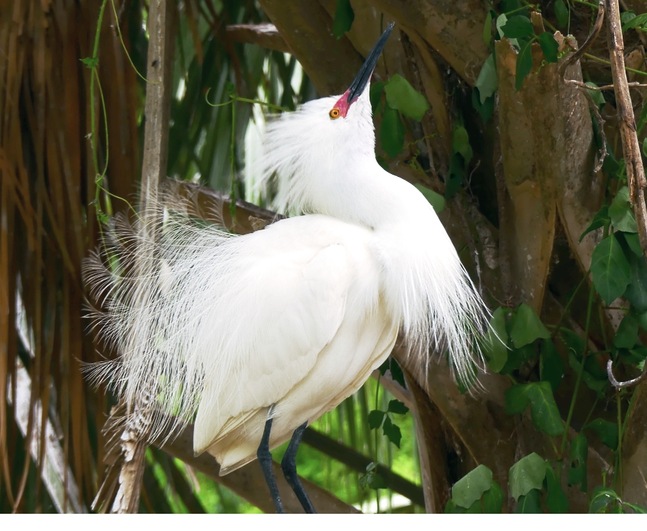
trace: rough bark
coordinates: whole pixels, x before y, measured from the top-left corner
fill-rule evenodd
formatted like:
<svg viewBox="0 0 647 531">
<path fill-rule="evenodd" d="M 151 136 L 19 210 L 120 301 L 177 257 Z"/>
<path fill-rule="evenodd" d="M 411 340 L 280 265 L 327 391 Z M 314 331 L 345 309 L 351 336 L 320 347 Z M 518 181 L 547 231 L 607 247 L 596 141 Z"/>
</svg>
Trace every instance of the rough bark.
<svg viewBox="0 0 647 531">
<path fill-rule="evenodd" d="M 435 1 L 416 0 L 404 2 L 393 0 L 380 0 L 370 3 L 391 18 L 408 33 L 418 34 L 432 50 L 438 53 L 464 81 L 471 85 L 475 82 L 482 65 L 488 54 L 487 48 L 482 37 L 483 31 L 483 22 L 486 17 L 486 4 L 477 0 Z"/>
<path fill-rule="evenodd" d="M 647 381 L 642 381 L 634 392 L 631 405 L 627 415 L 626 428 L 623 439 L 622 452 L 622 467 L 619 473 L 621 489 L 620 495 L 629 502 L 638 504 L 642 506 L 647 506 L 647 408 L 645 404 L 647 400 Z"/>
<path fill-rule="evenodd" d="M 291 51 L 299 61 L 319 92 L 326 95 L 341 93 L 352 79 L 361 63 L 361 58 L 346 36 L 338 40 L 331 37 L 332 19 L 326 10 L 319 3 L 306 0 L 297 0 L 286 3 L 280 0 L 261 0 L 261 7 L 276 26 Z"/>
<path fill-rule="evenodd" d="M 500 228 L 500 237 L 506 240 L 505 247 L 508 251 L 512 277 L 510 299 L 513 304 L 527 303 L 539 314 L 541 310 L 552 253 L 556 216 L 556 179 L 560 157 L 554 154 L 566 144 L 557 116 L 562 116 L 555 107 L 553 87 L 557 73 L 556 68 L 544 68 L 527 78 L 521 90 L 517 91 L 515 87 L 515 72 L 518 53 L 506 38 L 496 42 L 497 69 L 499 84 L 499 117 L 500 145 L 505 186 L 505 203 L 498 206 L 505 215 Z M 541 59 L 541 50 L 533 45 L 536 65 Z"/>
</svg>

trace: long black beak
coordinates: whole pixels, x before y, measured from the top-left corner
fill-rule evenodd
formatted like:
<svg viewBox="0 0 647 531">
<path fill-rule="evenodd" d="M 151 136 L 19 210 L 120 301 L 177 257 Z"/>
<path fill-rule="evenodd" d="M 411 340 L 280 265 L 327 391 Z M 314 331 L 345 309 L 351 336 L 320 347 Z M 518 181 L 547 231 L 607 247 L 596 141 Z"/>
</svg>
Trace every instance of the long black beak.
<svg viewBox="0 0 647 531">
<path fill-rule="evenodd" d="M 347 101 L 350 106 L 363 92 L 368 83 L 375 68 L 377 62 L 394 26 L 392 21 L 380 37 L 371 51 L 348 89 Z"/>
</svg>

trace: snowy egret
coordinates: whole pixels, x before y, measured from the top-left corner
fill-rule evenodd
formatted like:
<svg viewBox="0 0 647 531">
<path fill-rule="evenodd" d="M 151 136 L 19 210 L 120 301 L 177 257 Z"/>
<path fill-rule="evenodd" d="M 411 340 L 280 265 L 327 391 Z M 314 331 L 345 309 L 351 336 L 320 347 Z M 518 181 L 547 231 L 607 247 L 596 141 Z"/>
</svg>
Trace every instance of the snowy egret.
<svg viewBox="0 0 647 531">
<path fill-rule="evenodd" d="M 158 220 L 129 228 L 125 222 L 112 224 L 109 269 L 96 256 L 87 267 L 87 282 L 105 302 L 99 328 L 120 352 L 120 359 L 95 367 L 95 376 L 109 381 L 128 404 L 146 408 L 153 438 L 169 437 L 181 423 L 194 419 L 194 451 L 214 454 L 224 475 L 258 458 L 278 511 L 283 509 L 271 467 L 270 449 L 290 440 L 282 465 L 283 472 L 307 512 L 315 511 L 296 475 L 295 455 L 305 427 L 356 391 L 390 354 L 400 332 L 405 337 L 409 352 L 427 367 L 432 349 L 446 351 L 455 376 L 466 379 L 481 361 L 476 337 L 486 328 L 488 312 L 463 267 L 452 244 L 431 205 L 414 186 L 388 173 L 376 162 L 374 131 L 368 86 L 377 61 L 393 27 L 389 25 L 344 95 L 310 101 L 294 112 L 285 114 L 268 124 L 262 179 L 278 178 L 278 205 L 287 212 L 301 212 L 248 235 L 234 236 L 216 226 L 195 222 L 175 199 L 160 197 Z M 127 274 L 128 263 L 135 263 L 133 274 Z"/>
</svg>

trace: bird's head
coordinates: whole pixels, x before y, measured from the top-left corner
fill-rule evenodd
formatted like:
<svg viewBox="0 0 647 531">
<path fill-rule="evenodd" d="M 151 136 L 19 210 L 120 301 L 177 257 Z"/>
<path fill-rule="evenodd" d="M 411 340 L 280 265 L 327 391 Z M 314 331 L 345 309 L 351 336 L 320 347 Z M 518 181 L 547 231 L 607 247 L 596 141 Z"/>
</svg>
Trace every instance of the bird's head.
<svg viewBox="0 0 647 531">
<path fill-rule="evenodd" d="M 392 22 L 379 38 L 347 90 L 339 96 L 330 96 L 307 102 L 292 113 L 285 113 L 269 123 L 266 131 L 261 176 L 265 182 L 274 175 L 279 179 L 275 208 L 285 211 L 322 210 L 312 201 L 326 198 L 325 190 L 321 186 L 334 185 L 334 177 L 344 175 L 344 171 L 356 161 L 363 160 L 375 161 L 375 138 L 369 93 L 370 80 L 379 58 L 393 28 Z"/>
<path fill-rule="evenodd" d="M 378 60 L 394 26 L 391 22 L 376 43 L 358 72 L 355 78 L 349 87 L 337 100 L 334 105 L 329 111 L 328 115 L 331 120 L 345 119 L 352 105 L 359 100 L 362 95 L 367 95 L 371 77 Z"/>
</svg>

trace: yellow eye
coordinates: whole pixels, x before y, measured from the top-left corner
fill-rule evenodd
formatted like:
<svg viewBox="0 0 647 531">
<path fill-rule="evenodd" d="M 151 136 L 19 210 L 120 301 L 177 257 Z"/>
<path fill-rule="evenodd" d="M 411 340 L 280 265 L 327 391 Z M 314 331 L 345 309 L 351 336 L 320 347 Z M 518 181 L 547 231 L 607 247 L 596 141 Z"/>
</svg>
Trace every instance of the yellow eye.
<svg viewBox="0 0 647 531">
<path fill-rule="evenodd" d="M 329 117 L 334 120 L 340 117 L 340 111 L 339 109 L 335 107 L 336 108 L 331 109 L 329 113 Z"/>
</svg>

